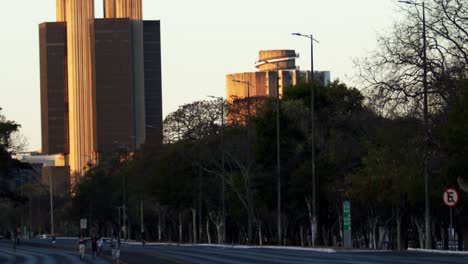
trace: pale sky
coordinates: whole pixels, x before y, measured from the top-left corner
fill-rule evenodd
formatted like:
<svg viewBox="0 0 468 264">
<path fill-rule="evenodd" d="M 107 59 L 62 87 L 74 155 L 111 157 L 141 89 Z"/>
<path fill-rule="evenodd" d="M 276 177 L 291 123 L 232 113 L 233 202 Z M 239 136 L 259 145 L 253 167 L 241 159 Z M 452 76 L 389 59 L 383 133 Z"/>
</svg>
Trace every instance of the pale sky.
<svg viewBox="0 0 468 264">
<path fill-rule="evenodd" d="M 292 31 L 307 34 L 312 33 L 321 43 L 314 46 L 315 70 L 330 70 L 332 78 L 351 83 L 354 75 L 353 59 L 361 57 L 376 46 L 376 35 L 389 31 L 392 24 L 398 17 L 396 0 L 238 0 L 234 1 L 216 0 L 174 0 L 170 1 L 150 0 L 143 0 L 143 16 L 145 20 L 161 20 L 163 103 L 164 116 L 177 109 L 179 105 L 198 100 L 207 99 L 206 95 L 225 96 L 225 75 L 230 73 L 254 71 L 254 63 L 257 59 L 259 50 L 276 49 L 295 49 L 302 57 L 295 63 L 303 69 L 310 69 L 310 43 L 307 39 L 291 36 Z M 0 43 L 0 106 L 7 119 L 16 121 L 22 125 L 21 132 L 29 141 L 28 150 L 41 150 L 41 140 L 38 23 L 53 22 L 55 18 L 55 0 L 16 0 L 3 3 L 0 18 L 0 35 L 3 39 Z M 102 0 L 96 0 L 96 17 L 102 17 Z"/>
</svg>

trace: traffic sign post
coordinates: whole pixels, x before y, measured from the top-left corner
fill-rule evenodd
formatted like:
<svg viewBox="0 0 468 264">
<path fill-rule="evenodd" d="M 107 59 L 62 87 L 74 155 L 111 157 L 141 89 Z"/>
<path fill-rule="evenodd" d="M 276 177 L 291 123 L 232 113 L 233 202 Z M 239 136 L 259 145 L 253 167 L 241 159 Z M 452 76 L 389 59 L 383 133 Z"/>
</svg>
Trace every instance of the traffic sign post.
<svg viewBox="0 0 468 264">
<path fill-rule="evenodd" d="M 455 242 L 454 241 L 454 232 L 453 227 L 452 212 L 452 208 L 455 207 L 459 200 L 459 195 L 457 191 L 453 188 L 448 188 L 444 190 L 443 195 L 443 201 L 445 205 L 449 207 L 450 211 L 450 220 L 449 237 L 449 241 Z"/>
<path fill-rule="evenodd" d="M 343 246 L 348 248 L 352 247 L 352 243 L 351 226 L 351 205 L 350 201 L 343 201 Z"/>
</svg>

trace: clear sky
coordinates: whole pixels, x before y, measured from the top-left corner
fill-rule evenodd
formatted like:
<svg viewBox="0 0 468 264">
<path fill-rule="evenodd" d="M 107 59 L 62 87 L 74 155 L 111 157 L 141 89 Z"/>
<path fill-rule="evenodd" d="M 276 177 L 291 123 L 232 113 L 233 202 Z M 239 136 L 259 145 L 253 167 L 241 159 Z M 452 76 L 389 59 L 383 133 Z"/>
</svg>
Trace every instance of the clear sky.
<svg viewBox="0 0 468 264">
<path fill-rule="evenodd" d="M 339 79 L 348 83 L 353 82 L 353 59 L 361 57 L 376 46 L 376 35 L 390 30 L 391 24 L 398 18 L 396 0 L 290 0 L 286 1 L 270 0 L 238 0 L 234 1 L 218 0 L 173 0 L 169 1 L 155 0 L 143 0 L 143 15 L 145 20 L 161 20 L 163 87 L 163 102 L 164 116 L 177 109 L 179 105 L 197 100 L 206 99 L 206 95 L 225 96 L 225 74 L 239 72 L 254 71 L 254 63 L 258 56 L 258 50 L 277 49 L 294 49 L 301 55 L 296 64 L 303 69 L 310 69 L 310 44 L 307 39 L 292 36 L 291 32 L 312 33 L 321 43 L 314 46 L 315 70 L 330 70 L 332 79 Z M 55 0 L 16 0 L 3 3 L 0 18 L 0 74 L 0 106 L 8 119 L 16 121 L 22 125 L 21 131 L 29 141 L 29 150 L 41 150 L 41 140 L 38 23 L 55 20 Z M 96 0 L 96 17 L 102 17 L 102 0 Z"/>
</svg>

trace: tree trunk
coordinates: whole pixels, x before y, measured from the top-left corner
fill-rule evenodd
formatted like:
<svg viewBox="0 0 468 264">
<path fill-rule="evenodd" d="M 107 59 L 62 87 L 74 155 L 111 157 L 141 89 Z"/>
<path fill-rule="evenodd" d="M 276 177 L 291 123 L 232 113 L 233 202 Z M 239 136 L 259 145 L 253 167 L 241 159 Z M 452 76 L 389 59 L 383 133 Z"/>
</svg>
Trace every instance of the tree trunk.
<svg viewBox="0 0 468 264">
<path fill-rule="evenodd" d="M 220 223 L 218 223 L 214 226 L 216 226 L 217 236 L 217 244 L 222 244 L 222 224 Z"/>
<path fill-rule="evenodd" d="M 183 236 L 182 231 L 183 231 L 182 222 L 182 213 L 179 213 L 179 243 L 182 243 Z"/>
<path fill-rule="evenodd" d="M 262 230 L 262 226 L 263 225 L 259 224 L 259 245 L 262 246 L 263 246 L 263 237 Z"/>
<path fill-rule="evenodd" d="M 401 228 L 401 217 L 402 216 L 398 215 L 396 220 L 397 222 L 397 250 L 400 251 L 402 250 L 402 245 Z"/>
<path fill-rule="evenodd" d="M 303 247 L 304 247 L 303 232 L 303 226 L 301 225 L 299 229 L 300 243 L 302 248 Z"/>
<path fill-rule="evenodd" d="M 161 213 L 159 213 L 158 216 L 158 241 L 161 242 L 162 238 L 162 233 L 161 220 L 162 216 L 161 218 Z"/>
<path fill-rule="evenodd" d="M 461 229 L 462 227 L 462 232 L 463 246 L 463 250 L 468 250 L 468 227 L 466 226 L 462 226 Z"/>
<path fill-rule="evenodd" d="M 193 237 L 193 243 L 197 244 L 198 243 L 197 230 L 197 226 L 196 215 L 197 217 L 196 209 L 193 208 L 191 209 L 192 213 L 192 221 Z"/>
<path fill-rule="evenodd" d="M 313 219 L 312 213 L 311 210 L 311 206 L 307 198 L 308 197 L 305 197 L 306 205 L 307 205 L 308 213 L 310 224 L 310 246 L 312 246 L 312 248 L 315 244 L 315 235 L 316 230 L 314 230 Z"/>
<path fill-rule="evenodd" d="M 253 229 L 253 217 L 252 208 L 250 204 L 248 211 L 248 229 L 247 244 L 251 244 L 253 243 L 252 239 Z"/>
<path fill-rule="evenodd" d="M 206 231 L 208 242 L 208 244 L 211 244 L 211 237 L 209 227 L 209 220 L 207 217 L 206 226 Z"/>
<path fill-rule="evenodd" d="M 418 230 L 419 241 L 419 245 L 421 249 L 424 249 L 424 232 L 422 224 L 419 223 L 418 219 L 414 218 L 413 217 L 413 221 L 416 226 Z"/>
</svg>

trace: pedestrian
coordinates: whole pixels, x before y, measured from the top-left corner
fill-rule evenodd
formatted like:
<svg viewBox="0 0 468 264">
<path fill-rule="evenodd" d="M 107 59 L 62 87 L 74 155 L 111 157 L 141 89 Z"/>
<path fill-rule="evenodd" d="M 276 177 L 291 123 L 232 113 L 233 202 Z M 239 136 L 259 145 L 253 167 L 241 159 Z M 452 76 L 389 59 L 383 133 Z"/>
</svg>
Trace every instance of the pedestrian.
<svg viewBox="0 0 468 264">
<path fill-rule="evenodd" d="M 120 250 L 121 244 L 120 237 L 118 237 L 114 235 L 112 238 L 111 242 L 112 256 L 113 262 L 118 264 L 119 262 L 120 264 Z"/>
<path fill-rule="evenodd" d="M 20 243 L 20 239 L 22 232 L 21 233 L 21 229 L 19 226 L 16 230 L 16 242 L 19 247 Z"/>
<path fill-rule="evenodd" d="M 91 240 L 92 256 L 93 261 L 95 261 L 97 254 L 97 250 L 98 248 L 97 243 L 97 239 L 95 235 L 93 235 Z"/>
<path fill-rule="evenodd" d="M 104 241 L 103 241 L 102 237 L 99 237 L 98 241 L 97 242 L 98 252 L 98 256 L 100 256 L 102 252 L 103 246 Z"/>
<path fill-rule="evenodd" d="M 78 246 L 80 258 L 80 260 L 83 260 L 85 256 L 85 245 L 86 241 L 82 235 L 80 235 L 78 242 Z"/>
<path fill-rule="evenodd" d="M 13 242 L 13 248 L 16 253 L 17 243 L 16 233 L 15 231 L 11 231 L 10 233 L 12 242 Z"/>
</svg>

